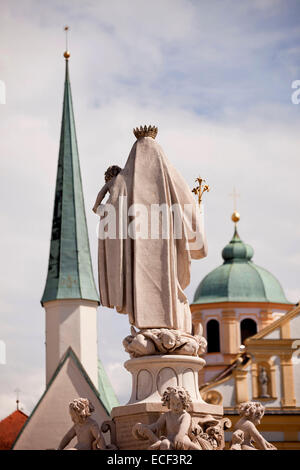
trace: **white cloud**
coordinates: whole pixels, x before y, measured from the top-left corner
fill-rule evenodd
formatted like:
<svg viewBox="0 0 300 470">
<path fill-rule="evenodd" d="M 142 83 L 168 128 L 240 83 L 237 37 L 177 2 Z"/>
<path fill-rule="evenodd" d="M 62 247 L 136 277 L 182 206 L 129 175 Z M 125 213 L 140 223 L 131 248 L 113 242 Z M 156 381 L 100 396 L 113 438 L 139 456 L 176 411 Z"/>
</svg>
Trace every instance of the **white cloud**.
<svg viewBox="0 0 300 470">
<path fill-rule="evenodd" d="M 144 1 L 84 2 L 53 1 L 46 3 L 31 1 L 2 1 L 0 24 L 0 77 L 7 85 L 7 104 L 0 107 L 0 194 L 3 206 L 1 213 L 1 271 L 0 338 L 6 341 L 9 362 L 0 378 L 1 400 L 0 412 L 4 416 L 14 404 L 14 388 L 27 389 L 26 408 L 29 412 L 44 387 L 44 313 L 39 303 L 43 291 L 47 268 L 58 151 L 64 69 L 62 54 L 64 48 L 63 25 L 70 21 L 70 69 L 85 200 L 94 268 L 97 264 L 96 217 L 91 211 L 106 168 L 113 163 L 124 165 L 134 140 L 131 130 L 136 125 L 150 123 L 159 125 L 158 139 L 172 163 L 178 168 L 191 186 L 199 174 L 206 177 L 212 189 L 205 199 L 206 225 L 209 244 L 208 259 L 192 263 L 192 284 L 186 289 L 190 299 L 203 276 L 222 262 L 221 251 L 232 235 L 233 229 L 230 219 L 232 204 L 229 194 L 235 185 L 241 195 L 237 204 L 242 217 L 239 226 L 241 237 L 255 248 L 255 263 L 265 267 L 277 276 L 292 299 L 300 296 L 299 286 L 300 265 L 296 263 L 300 226 L 298 218 L 299 126 L 298 108 L 290 103 L 290 75 L 297 71 L 297 54 L 293 53 L 300 30 L 290 22 L 280 24 L 280 17 L 286 10 L 283 2 L 239 2 L 200 2 L 181 0 L 165 0 L 154 5 Z M 129 332 L 128 318 L 106 309 L 99 308 L 100 355 L 121 401 L 128 400 L 130 375 L 120 366 L 128 357 L 123 351 L 122 340 Z M 273 20 L 265 23 L 271 12 Z"/>
<path fill-rule="evenodd" d="M 121 362 L 114 362 L 112 363 L 108 363 L 106 367 L 107 373 L 109 377 L 115 392 L 118 397 L 121 404 L 125 404 L 129 400 L 131 393 L 131 376 L 127 370 L 126 370 Z"/>
</svg>

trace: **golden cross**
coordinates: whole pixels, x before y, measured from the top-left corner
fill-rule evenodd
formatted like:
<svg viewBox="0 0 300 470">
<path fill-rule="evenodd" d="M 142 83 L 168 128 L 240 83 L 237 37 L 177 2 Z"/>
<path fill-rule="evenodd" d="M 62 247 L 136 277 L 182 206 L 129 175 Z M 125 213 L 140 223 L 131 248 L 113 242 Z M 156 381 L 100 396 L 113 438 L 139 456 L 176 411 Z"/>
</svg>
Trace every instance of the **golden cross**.
<svg viewBox="0 0 300 470">
<path fill-rule="evenodd" d="M 210 189 L 209 185 L 205 184 L 206 183 L 205 179 L 202 179 L 201 177 L 197 177 L 195 181 L 199 185 L 192 189 L 192 191 L 193 193 L 198 196 L 198 202 L 199 206 L 200 206 L 202 199 L 203 194 L 206 190 L 208 193 Z"/>
<path fill-rule="evenodd" d="M 230 197 L 234 197 L 233 198 L 234 211 L 238 210 L 237 209 L 237 198 L 240 197 L 240 194 L 236 192 L 236 188 L 234 186 L 233 191 L 233 193 L 229 194 Z"/>
<path fill-rule="evenodd" d="M 68 32 L 70 28 L 68 27 L 70 26 L 66 26 L 65 25 L 64 30 L 66 34 L 66 51 L 68 51 Z"/>
</svg>

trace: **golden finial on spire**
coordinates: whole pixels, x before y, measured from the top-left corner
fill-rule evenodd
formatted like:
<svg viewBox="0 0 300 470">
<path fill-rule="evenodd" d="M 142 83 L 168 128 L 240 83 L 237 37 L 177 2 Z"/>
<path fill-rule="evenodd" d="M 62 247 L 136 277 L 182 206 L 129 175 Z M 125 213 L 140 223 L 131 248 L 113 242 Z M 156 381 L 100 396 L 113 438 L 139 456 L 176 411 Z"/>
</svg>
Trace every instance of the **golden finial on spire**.
<svg viewBox="0 0 300 470">
<path fill-rule="evenodd" d="M 198 202 L 199 206 L 201 205 L 202 197 L 204 192 L 209 192 L 210 190 L 210 188 L 208 184 L 204 184 L 206 183 L 206 180 L 201 178 L 202 177 L 198 177 L 195 181 L 199 185 L 192 189 L 192 192 L 198 196 Z"/>
<path fill-rule="evenodd" d="M 240 195 L 236 192 L 236 190 L 234 186 L 233 193 L 229 195 L 233 197 L 233 199 L 234 211 L 231 217 L 232 221 L 236 224 L 240 219 L 240 215 L 237 210 L 237 199 Z"/>
<path fill-rule="evenodd" d="M 70 57 L 70 53 L 68 49 L 68 32 L 70 28 L 68 27 L 70 26 L 66 26 L 65 25 L 64 30 L 66 34 L 66 49 L 64 53 L 64 56 L 67 61 Z"/>
<path fill-rule="evenodd" d="M 237 223 L 240 219 L 240 214 L 236 211 L 234 211 L 231 217 L 232 221 L 235 223 Z"/>
</svg>

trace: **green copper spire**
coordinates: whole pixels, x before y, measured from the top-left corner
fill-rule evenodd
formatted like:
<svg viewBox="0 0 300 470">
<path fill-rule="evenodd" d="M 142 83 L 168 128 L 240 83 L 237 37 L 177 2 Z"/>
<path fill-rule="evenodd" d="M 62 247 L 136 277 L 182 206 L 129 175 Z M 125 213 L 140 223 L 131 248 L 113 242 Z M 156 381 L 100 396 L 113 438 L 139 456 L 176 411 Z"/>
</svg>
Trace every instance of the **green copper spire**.
<svg viewBox="0 0 300 470">
<path fill-rule="evenodd" d="M 41 301 L 42 305 L 48 301 L 60 299 L 84 299 L 100 302 L 95 285 L 92 268 L 82 187 L 81 176 L 77 143 L 68 66 L 69 52 L 66 57 L 66 70 L 64 91 L 63 112 L 61 130 L 59 156 L 57 174 L 52 227 L 48 273 L 44 293 Z"/>
</svg>

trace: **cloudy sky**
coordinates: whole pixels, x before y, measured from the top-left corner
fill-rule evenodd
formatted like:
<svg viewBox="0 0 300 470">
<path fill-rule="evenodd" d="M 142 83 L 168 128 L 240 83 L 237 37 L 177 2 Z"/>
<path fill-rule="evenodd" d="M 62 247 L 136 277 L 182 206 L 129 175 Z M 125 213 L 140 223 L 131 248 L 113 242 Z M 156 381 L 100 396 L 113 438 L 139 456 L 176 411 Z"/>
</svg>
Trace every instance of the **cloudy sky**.
<svg viewBox="0 0 300 470">
<path fill-rule="evenodd" d="M 221 250 L 231 237 L 234 229 L 230 217 L 233 209 L 232 192 L 234 185 L 240 194 L 237 207 L 242 216 L 239 226 L 241 238 L 253 246 L 255 262 L 269 270 L 279 279 L 289 299 L 296 303 L 300 297 L 299 206 L 300 106 L 292 103 L 292 82 L 300 79 L 300 5 L 298 0 L 174 0 L 47 0 L 0 0 L 0 80 L 6 84 L 6 104 L 0 104 L 0 161 L 1 229 L 0 340 L 5 341 L 7 349 L 7 364 L 0 366 L 0 419 L 15 409 L 15 388 L 21 389 L 21 402 L 26 413 L 30 412 L 45 388 L 44 313 L 40 301 L 46 278 L 58 152 L 64 76 L 64 24 L 70 24 L 70 70 L 85 201 L 94 269 L 97 255 L 96 217 L 91 211 L 106 168 L 112 164 L 124 165 L 134 140 L 132 127 L 142 124 L 156 124 L 159 128 L 158 140 L 168 157 L 192 186 L 197 175 L 205 176 L 212 189 L 205 199 L 206 227 L 210 253 L 206 259 L 193 262 L 191 283 L 187 290 L 190 301 L 202 277 L 221 263 Z M 127 317 L 99 307 L 99 353 L 121 402 L 129 397 L 130 378 L 121 365 L 127 358 L 122 349 L 122 340 L 129 332 Z"/>
</svg>

